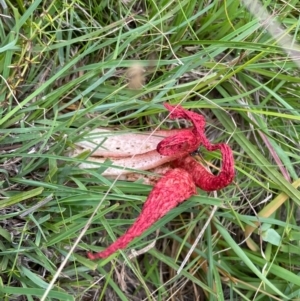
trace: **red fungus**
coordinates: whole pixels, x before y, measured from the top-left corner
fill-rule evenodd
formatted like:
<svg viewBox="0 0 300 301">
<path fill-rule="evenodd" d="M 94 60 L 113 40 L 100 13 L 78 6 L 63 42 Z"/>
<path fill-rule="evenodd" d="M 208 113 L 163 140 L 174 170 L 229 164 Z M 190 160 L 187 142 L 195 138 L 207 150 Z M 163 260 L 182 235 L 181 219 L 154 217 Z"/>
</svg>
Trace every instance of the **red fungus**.
<svg viewBox="0 0 300 301">
<path fill-rule="evenodd" d="M 234 163 L 233 159 L 232 152 L 229 146 L 225 144 L 219 144 L 217 149 L 220 149 L 222 156 L 223 161 L 222 166 L 220 173 L 216 176 L 207 171 L 204 166 L 200 165 L 194 158 L 190 156 L 186 156 L 185 158 L 174 160 L 174 166 L 181 168 L 187 171 L 191 175 L 196 186 L 200 188 L 205 191 L 212 191 L 221 189 L 229 185 L 233 181 L 234 175 Z"/>
<path fill-rule="evenodd" d="M 192 130 L 187 130 L 166 138 L 159 143 L 156 150 L 162 155 L 171 156 L 176 156 L 177 159 L 173 162 L 174 169 L 167 172 L 155 185 L 147 199 L 138 218 L 125 234 L 119 238 L 105 250 L 94 254 L 89 252 L 87 257 L 93 260 L 107 257 L 118 250 L 123 249 L 135 238 L 139 236 L 169 211 L 191 196 L 196 193 L 196 186 L 206 191 L 212 191 L 222 189 L 232 182 L 234 175 L 234 163 L 232 151 L 228 145 L 223 143 L 217 144 L 211 144 L 205 135 L 205 121 L 204 117 L 196 113 L 188 111 L 179 106 L 174 107 L 165 103 L 165 107 L 171 112 L 170 119 L 181 118 L 188 119 L 194 124 Z M 197 149 L 201 144 L 209 151 L 220 150 L 222 157 L 222 167 L 219 175 L 215 176 L 209 172 L 193 158 L 189 154 Z"/>
<path fill-rule="evenodd" d="M 124 235 L 119 238 L 105 250 L 101 252 L 93 254 L 94 253 L 88 253 L 88 257 L 91 259 L 104 258 L 110 255 L 116 251 L 125 248 L 134 238 L 139 236 L 158 220 L 162 217 L 169 211 L 188 198 L 192 195 L 196 193 L 196 187 L 190 174 L 184 170 L 177 168 L 169 171 L 155 184 L 144 205 L 141 213 L 135 222 L 127 231 Z M 184 187 L 184 189 L 173 189 L 176 187 Z"/>
</svg>

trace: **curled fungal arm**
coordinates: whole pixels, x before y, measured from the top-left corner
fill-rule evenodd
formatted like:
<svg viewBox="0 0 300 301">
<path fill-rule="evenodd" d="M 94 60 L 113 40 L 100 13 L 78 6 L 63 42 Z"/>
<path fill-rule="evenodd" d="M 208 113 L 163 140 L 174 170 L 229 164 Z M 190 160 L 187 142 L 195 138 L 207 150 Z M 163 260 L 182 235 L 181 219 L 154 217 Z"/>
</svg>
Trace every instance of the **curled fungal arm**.
<svg viewBox="0 0 300 301">
<path fill-rule="evenodd" d="M 190 153 L 198 148 L 201 144 L 209 151 L 220 150 L 222 155 L 222 166 L 219 175 L 215 176 L 209 172 L 200 164 L 190 156 L 185 155 L 180 157 L 174 161 L 174 166 L 184 169 L 191 174 L 196 185 L 200 188 L 206 191 L 212 191 L 222 189 L 231 183 L 234 177 L 234 161 L 232 151 L 228 145 L 223 143 L 219 144 L 211 144 L 205 135 L 205 120 L 203 116 L 193 112 L 185 110 L 180 106 L 172 106 L 166 103 L 165 106 L 171 113 L 170 118 L 183 118 L 192 121 L 194 128 L 190 133 L 176 134 L 161 141 L 157 147 L 157 151 L 161 154 L 170 156 L 180 151 L 184 154 L 185 148 Z"/>
<path fill-rule="evenodd" d="M 221 189 L 229 185 L 233 181 L 234 175 L 234 162 L 231 148 L 226 144 L 216 144 L 217 149 L 220 149 L 222 156 L 222 165 L 221 170 L 219 174 L 215 176 L 205 169 L 205 167 L 200 164 L 195 159 L 190 156 L 174 161 L 174 167 L 184 168 L 192 177 L 197 187 L 198 187 L 205 191 L 213 191 Z"/>
<path fill-rule="evenodd" d="M 191 130 L 187 130 L 185 131 L 166 138 L 161 141 L 157 146 L 157 150 L 161 155 L 168 156 L 175 156 L 178 158 L 182 158 L 180 157 L 186 156 L 191 153 L 198 149 L 200 144 L 200 140 L 197 135 L 195 135 Z"/>
</svg>

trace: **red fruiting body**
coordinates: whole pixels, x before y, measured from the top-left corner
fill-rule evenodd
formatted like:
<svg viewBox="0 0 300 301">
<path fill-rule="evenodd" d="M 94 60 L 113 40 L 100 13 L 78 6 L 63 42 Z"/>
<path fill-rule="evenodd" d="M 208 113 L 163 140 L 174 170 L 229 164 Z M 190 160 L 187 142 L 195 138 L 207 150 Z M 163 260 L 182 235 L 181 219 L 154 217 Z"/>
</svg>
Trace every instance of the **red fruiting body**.
<svg viewBox="0 0 300 301">
<path fill-rule="evenodd" d="M 170 119 L 180 118 L 189 119 L 193 124 L 193 128 L 166 138 L 159 143 L 156 150 L 162 155 L 169 156 L 173 156 L 177 158 L 173 163 L 174 169 L 166 173 L 156 184 L 147 199 L 138 218 L 125 234 L 119 238 L 105 250 L 94 254 L 88 252 L 88 258 L 92 259 L 105 258 L 112 254 L 118 250 L 126 248 L 129 243 L 135 238 L 139 236 L 145 231 L 154 223 L 162 217 L 169 211 L 191 196 L 196 193 L 196 186 L 206 191 L 212 191 L 221 189 L 232 183 L 234 176 L 234 161 L 232 151 L 227 144 L 211 144 L 205 135 L 205 121 L 204 117 L 196 113 L 188 111 L 179 106 L 174 107 L 165 103 L 165 107 L 171 112 Z M 189 154 L 198 149 L 201 144 L 209 151 L 220 150 L 222 157 L 222 167 L 219 175 L 215 176 L 209 172 L 193 158 Z"/>
<path fill-rule="evenodd" d="M 233 181 L 234 175 L 234 164 L 233 159 L 232 152 L 228 145 L 224 144 L 219 145 L 221 151 L 223 160 L 222 167 L 220 173 L 216 176 L 209 172 L 193 158 L 190 156 L 186 156 L 185 158 L 174 160 L 174 166 L 184 168 L 192 176 L 193 180 L 198 187 L 205 191 L 213 191 L 221 189 L 229 185 Z"/>
<path fill-rule="evenodd" d="M 198 149 L 200 144 L 200 141 L 196 135 L 191 130 L 187 130 L 187 131 L 182 132 L 169 137 L 164 138 L 157 146 L 157 150 L 161 155 L 168 156 L 176 156 L 176 158 L 180 158 L 181 157 L 186 156 L 191 153 Z"/>
<path fill-rule="evenodd" d="M 131 241 L 136 237 L 141 235 L 145 231 L 153 224 L 162 217 L 169 211 L 188 198 L 192 195 L 196 193 L 196 187 L 190 174 L 182 169 L 176 168 L 169 171 L 158 181 L 149 195 L 142 209 L 142 212 L 134 223 L 127 231 L 124 235 L 119 238 L 105 250 L 96 254 L 88 253 L 88 257 L 91 259 L 104 258 L 110 255 L 116 251 L 125 248 L 128 244 Z"/>
</svg>

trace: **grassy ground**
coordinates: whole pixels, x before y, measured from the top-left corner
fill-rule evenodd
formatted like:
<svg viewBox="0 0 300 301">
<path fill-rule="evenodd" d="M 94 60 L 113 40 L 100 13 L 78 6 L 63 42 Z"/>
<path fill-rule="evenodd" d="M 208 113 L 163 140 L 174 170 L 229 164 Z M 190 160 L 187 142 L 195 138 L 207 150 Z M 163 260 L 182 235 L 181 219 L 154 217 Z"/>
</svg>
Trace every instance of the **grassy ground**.
<svg viewBox="0 0 300 301">
<path fill-rule="evenodd" d="M 299 134 L 300 106 L 299 70 L 289 55 L 292 45 L 282 49 L 282 35 L 274 39 L 265 27 L 238 0 L 128 1 L 13 1 L 0 0 L 0 211 L 0 300 L 266 300 L 300 300 L 299 194 Z M 207 133 L 212 141 L 228 141 L 234 150 L 236 173 L 234 184 L 217 193 L 207 194 L 201 191 L 162 219 L 144 235 L 134 241 L 126 251 L 117 253 L 107 260 L 92 262 L 86 259 L 86 250 L 101 250 L 127 229 L 137 215 L 152 187 L 140 183 L 114 182 L 100 176 L 100 171 L 78 169 L 78 161 L 64 154 L 79 139 L 82 132 L 96 127 L 113 127 L 129 131 L 168 128 L 177 124 L 161 122 L 165 116 L 164 101 L 203 113 L 207 119 Z M 269 12 L 279 21 L 294 43 L 299 39 L 299 1 L 263 1 Z M 140 90 L 128 89 L 125 72 L 137 59 L 146 69 L 146 85 Z M 156 246 L 130 261 L 128 255 L 131 248 L 140 250 L 155 240 Z M 200 241 L 181 272 L 177 272 L 197 236 Z M 204 159 L 217 164 L 218 156 L 201 150 Z M 93 212 L 92 224 L 87 231 L 82 232 Z M 244 241 L 253 232 L 252 240 Z M 155 236 L 155 229 L 160 229 L 159 235 Z M 100 209 L 94 211 L 101 200 Z M 75 243 L 81 233 L 82 239 Z"/>
</svg>

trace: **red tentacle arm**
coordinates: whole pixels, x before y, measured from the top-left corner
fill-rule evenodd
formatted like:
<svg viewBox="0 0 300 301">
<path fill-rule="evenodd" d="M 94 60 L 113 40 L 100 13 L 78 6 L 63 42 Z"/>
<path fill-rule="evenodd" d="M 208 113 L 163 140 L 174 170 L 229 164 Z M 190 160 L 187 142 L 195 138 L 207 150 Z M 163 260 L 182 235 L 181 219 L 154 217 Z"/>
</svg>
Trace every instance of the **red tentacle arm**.
<svg viewBox="0 0 300 301">
<path fill-rule="evenodd" d="M 212 151 L 219 149 L 218 145 L 211 144 L 209 140 L 207 138 L 205 134 L 205 126 L 206 122 L 204 117 L 201 115 L 194 112 L 183 109 L 181 106 L 173 106 L 166 103 L 166 104 L 163 105 L 171 112 L 170 114 L 170 118 L 172 119 L 181 118 L 189 120 L 193 123 L 194 128 L 192 130 L 194 134 L 197 138 L 199 142 L 199 144 L 202 144 L 207 150 Z M 172 136 L 168 138 L 166 138 L 170 140 Z M 165 138 L 161 143 L 165 140 L 167 140 Z"/>
<path fill-rule="evenodd" d="M 190 130 L 183 131 L 179 133 L 163 139 L 157 146 L 157 150 L 161 155 L 168 156 L 174 156 L 174 155 L 179 158 L 185 156 L 198 149 L 201 143 L 201 142 L 198 136 L 193 133 L 193 129 L 188 129 Z"/>
<path fill-rule="evenodd" d="M 205 191 L 212 191 L 221 189 L 229 185 L 233 181 L 234 175 L 234 161 L 232 151 L 230 147 L 226 144 L 217 144 L 212 146 L 215 149 L 220 149 L 222 156 L 222 165 L 220 173 L 216 176 L 207 171 L 204 166 L 198 163 L 195 159 L 190 156 L 184 158 L 178 159 L 174 162 L 174 166 L 185 169 L 192 177 L 197 187 L 198 187 Z"/>
<path fill-rule="evenodd" d="M 186 171 L 180 168 L 176 168 L 169 171 L 157 182 L 146 201 L 138 218 L 125 234 L 116 240 L 115 242 L 102 252 L 94 253 L 88 253 L 88 257 L 93 260 L 106 257 L 112 254 L 118 250 L 123 249 L 135 238 L 139 236 L 169 211 L 188 198 L 196 193 L 196 187 L 190 174 Z"/>
<path fill-rule="evenodd" d="M 206 138 L 204 134 L 206 121 L 205 122 L 205 118 L 201 115 L 191 111 L 186 110 L 180 106 L 179 105 L 175 106 L 165 103 L 164 105 L 170 112 L 170 118 L 172 119 L 181 118 L 189 120 L 192 122 L 194 127 L 193 132 L 198 138 L 202 142 L 203 139 Z"/>
<path fill-rule="evenodd" d="M 205 134 L 205 118 L 201 115 L 184 109 L 180 106 L 172 106 L 166 103 L 165 106 L 171 113 L 169 117 L 173 119 L 178 118 L 182 118 L 190 120 L 193 124 L 194 127 L 192 131 L 194 136 L 189 140 L 185 140 L 186 138 L 177 137 L 177 134 L 173 136 L 166 138 L 159 143 L 157 150 L 161 155 L 173 155 L 172 150 L 179 149 L 181 144 L 181 149 L 185 145 L 185 141 L 187 141 L 197 149 L 196 145 L 202 144 L 208 151 L 220 150 L 222 155 L 222 166 L 221 171 L 218 176 L 215 176 L 210 173 L 201 165 L 191 157 L 186 155 L 180 157 L 174 162 L 174 166 L 182 168 L 189 172 L 192 176 L 195 183 L 198 187 L 206 191 L 212 191 L 222 189 L 231 183 L 234 177 L 234 161 L 231 148 L 226 144 L 212 144 L 207 138 Z M 195 140 L 194 144 L 191 143 Z"/>
</svg>

